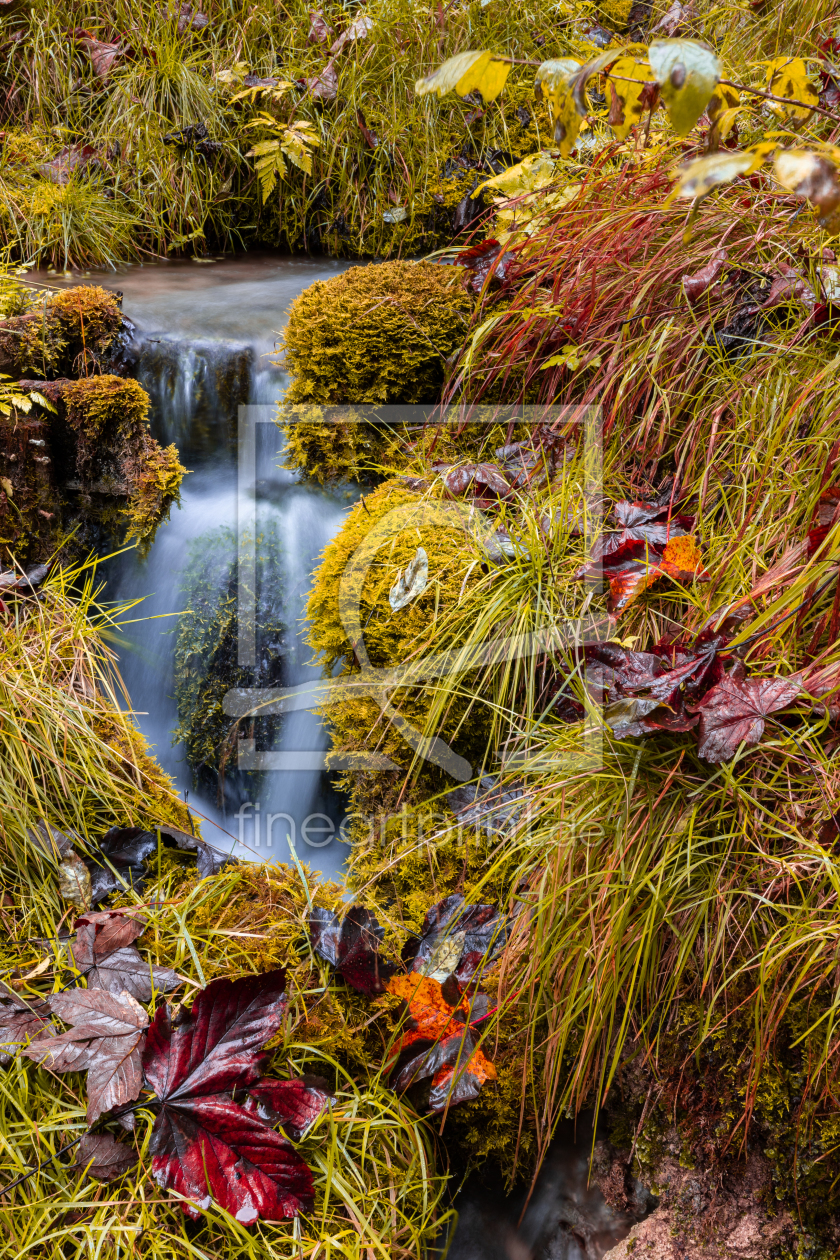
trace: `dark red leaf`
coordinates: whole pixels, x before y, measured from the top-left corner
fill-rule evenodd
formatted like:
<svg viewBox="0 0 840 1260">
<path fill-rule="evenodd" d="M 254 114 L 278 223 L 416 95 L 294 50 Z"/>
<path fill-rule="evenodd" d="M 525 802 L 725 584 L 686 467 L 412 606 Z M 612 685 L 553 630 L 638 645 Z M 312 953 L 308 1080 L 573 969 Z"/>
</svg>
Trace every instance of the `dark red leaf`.
<svg viewBox="0 0 840 1260">
<path fill-rule="evenodd" d="M 489 239 L 458 253 L 454 263 L 468 270 L 470 274 L 466 285 L 473 293 L 479 293 L 487 281 L 500 283 L 507 279 L 509 264 L 512 258 L 495 239 Z"/>
<path fill-rule="evenodd" d="M 157 1117 L 152 1136 L 153 1171 L 160 1185 L 186 1195 L 197 1207 L 184 1206 L 195 1219 L 213 1201 L 246 1225 L 258 1219 L 283 1220 L 312 1205 L 313 1191 L 311 1173 L 287 1140 L 227 1096 L 235 1088 L 246 1090 L 257 1083 L 269 1056 L 261 1047 L 280 1029 L 287 1006 L 284 969 L 260 976 L 216 980 L 199 993 L 189 1013 L 173 1021 L 169 1007 L 160 1007 L 149 1031 L 143 1063 L 147 1081 L 156 1094 Z"/>
<path fill-rule="evenodd" d="M 474 1043 L 464 1024 L 453 1023 L 453 1032 L 434 1043 L 416 1042 L 411 1046 L 410 1055 L 398 1065 L 398 1070 L 392 1082 L 392 1086 L 397 1092 L 402 1092 L 414 1084 L 435 1075 L 443 1067 L 468 1060 L 475 1050 Z"/>
<path fill-rule="evenodd" d="M 697 707 L 700 716 L 698 753 L 707 761 L 715 763 L 731 760 L 742 743 L 749 747 L 758 744 L 764 731 L 767 716 L 790 705 L 802 689 L 798 678 L 756 678 L 740 679 L 726 676 L 706 694 Z"/>
<path fill-rule="evenodd" d="M 299 1140 L 329 1105 L 333 1096 L 325 1079 L 314 1076 L 305 1076 L 297 1079 L 284 1081 L 265 1079 L 248 1088 L 248 1098 L 243 1105 L 273 1125 L 280 1124 L 286 1133 L 295 1140 Z"/>
<path fill-rule="evenodd" d="M 352 987 L 368 995 L 383 993 L 388 980 L 397 968 L 392 964 L 379 956 L 379 947 L 384 936 L 384 930 L 370 911 L 360 907 L 352 907 L 341 921 L 336 914 L 324 908 L 315 908 L 309 921 L 310 935 L 313 947 L 318 954 L 333 966 Z"/>
<path fill-rule="evenodd" d="M 78 1148 L 74 1166 L 89 1176 L 105 1182 L 110 1182 L 122 1176 L 138 1162 L 136 1152 L 107 1133 L 103 1134 L 86 1133 L 82 1138 Z"/>
<path fill-rule="evenodd" d="M 510 483 L 497 465 L 488 463 L 468 464 L 445 471 L 443 478 L 444 484 L 449 494 L 456 497 L 462 495 L 471 487 L 476 494 L 476 485 L 485 486 L 495 494 L 503 498 L 509 498 L 511 491 Z"/>
<path fill-rule="evenodd" d="M 154 1176 L 160 1186 L 178 1192 L 197 1206 L 185 1202 L 183 1210 L 195 1220 L 214 1202 L 241 1223 L 248 1226 L 260 1218 L 270 1221 L 285 1220 L 313 1207 L 314 1195 L 312 1173 L 287 1139 L 224 1095 L 210 1095 L 165 1105 L 156 1121 L 151 1142 Z"/>
</svg>

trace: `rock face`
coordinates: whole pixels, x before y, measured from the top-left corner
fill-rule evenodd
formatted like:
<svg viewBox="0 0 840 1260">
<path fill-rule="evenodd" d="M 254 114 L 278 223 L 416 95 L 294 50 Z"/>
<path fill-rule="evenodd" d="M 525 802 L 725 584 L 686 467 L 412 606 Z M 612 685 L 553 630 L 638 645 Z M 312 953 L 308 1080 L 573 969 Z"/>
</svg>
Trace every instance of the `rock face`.
<svg viewBox="0 0 840 1260">
<path fill-rule="evenodd" d="M 661 1203 L 655 1212 L 634 1226 L 628 1235 L 604 1255 L 604 1260 L 768 1260 L 793 1238 L 793 1220 L 786 1211 L 773 1216 L 770 1165 L 759 1153 L 751 1153 L 746 1161 L 723 1170 L 684 1169 L 671 1154 L 664 1158 L 656 1175 Z M 615 1155 L 605 1164 L 603 1157 L 596 1177 L 607 1202 L 613 1202 L 617 1187 L 623 1183 L 627 1156 Z"/>
</svg>

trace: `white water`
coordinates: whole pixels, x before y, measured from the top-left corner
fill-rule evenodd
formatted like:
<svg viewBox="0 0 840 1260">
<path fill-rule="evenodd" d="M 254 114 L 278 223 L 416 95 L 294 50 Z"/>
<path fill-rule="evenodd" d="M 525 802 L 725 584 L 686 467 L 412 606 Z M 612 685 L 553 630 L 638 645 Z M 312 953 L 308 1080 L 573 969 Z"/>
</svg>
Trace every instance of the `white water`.
<svg viewBox="0 0 840 1260">
<path fill-rule="evenodd" d="M 283 683 L 291 687 L 319 674 L 302 639 L 304 609 L 313 571 L 323 547 L 338 530 L 348 501 L 297 483 L 294 475 L 279 468 L 281 436 L 272 424 L 259 425 L 257 481 L 237 486 L 236 414 L 239 403 L 274 404 L 286 385 L 284 374 L 269 361 L 292 301 L 305 286 L 340 271 L 341 264 L 325 261 L 250 256 L 207 264 L 164 263 L 87 276 L 76 280 L 123 291 L 123 311 L 138 327 L 133 349 L 137 375 L 153 398 L 152 428 L 159 441 L 176 444 L 191 474 L 184 480 L 181 503 L 159 529 L 147 560 L 141 561 L 133 551 L 108 564 L 107 598 L 116 601 L 144 598 L 119 646 L 120 665 L 140 727 L 161 764 L 175 778 L 179 792 L 189 792 L 189 804 L 205 819 L 201 832 L 212 844 L 251 859 L 288 861 L 290 835 L 301 861 L 326 876 L 337 874 L 348 849 L 335 835 L 346 811 L 321 770 L 276 770 L 240 775 L 240 798 L 224 808 L 194 792 L 182 748 L 172 745 L 171 733 L 177 724 L 173 667 L 177 614 L 183 607 L 181 584 L 190 542 L 220 525 L 237 526 L 237 495 L 255 495 L 258 529 L 275 520 L 282 540 L 289 650 Z M 320 720 L 304 711 L 286 716 L 274 751 L 318 753 L 328 741 Z M 300 834 L 307 817 L 310 842 Z M 275 815 L 268 846 L 268 815 Z M 251 804 L 236 817 L 237 804 Z"/>
</svg>

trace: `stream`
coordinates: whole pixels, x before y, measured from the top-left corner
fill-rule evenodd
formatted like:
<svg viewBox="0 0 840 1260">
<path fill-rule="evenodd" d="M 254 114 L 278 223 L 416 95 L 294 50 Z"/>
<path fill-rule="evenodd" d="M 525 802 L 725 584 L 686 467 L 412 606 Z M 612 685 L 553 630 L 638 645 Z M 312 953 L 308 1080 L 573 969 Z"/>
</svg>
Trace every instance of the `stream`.
<svg viewBox="0 0 840 1260">
<path fill-rule="evenodd" d="M 237 460 L 239 404 L 262 404 L 264 420 L 286 385 L 285 375 L 269 361 L 292 300 L 310 283 L 337 274 L 346 265 L 328 260 L 251 255 L 208 262 L 171 262 L 68 277 L 42 276 L 50 285 L 92 283 L 123 292 L 123 311 L 137 328 L 131 350 L 133 372 L 152 398 L 152 431 L 161 444 L 175 443 L 189 472 L 168 522 L 163 523 L 145 560 L 133 548 L 104 563 L 107 600 L 119 603 L 141 600 L 118 644 L 119 665 L 140 727 L 155 756 L 202 819 L 202 836 L 216 847 L 251 860 L 288 861 L 292 856 L 325 877 L 340 877 L 348 848 L 339 837 L 346 806 L 318 765 L 329 742 L 320 719 L 305 710 L 285 717 L 272 751 L 297 756 L 297 768 L 237 773 L 237 797 L 219 806 L 216 798 L 195 791 L 183 747 L 171 739 L 178 720 L 174 694 L 175 615 L 185 607 L 182 583 L 191 552 L 211 532 L 254 514 L 258 530 L 275 527 L 280 537 L 287 647 L 282 684 L 293 687 L 320 675 L 305 644 L 305 604 L 320 552 L 339 529 L 353 496 L 302 484 L 281 466 L 282 433 L 271 423 L 257 425 L 256 473 L 243 477 Z M 591 1131 L 585 1123 L 575 1132 L 571 1125 L 553 1142 L 529 1202 L 526 1188 L 508 1196 L 503 1186 L 471 1176 L 458 1199 L 459 1220 L 446 1252 L 448 1260 L 598 1260 L 628 1232 L 636 1217 L 611 1209 L 588 1177 Z M 269 817 L 281 820 L 280 828 L 268 828 Z"/>
</svg>

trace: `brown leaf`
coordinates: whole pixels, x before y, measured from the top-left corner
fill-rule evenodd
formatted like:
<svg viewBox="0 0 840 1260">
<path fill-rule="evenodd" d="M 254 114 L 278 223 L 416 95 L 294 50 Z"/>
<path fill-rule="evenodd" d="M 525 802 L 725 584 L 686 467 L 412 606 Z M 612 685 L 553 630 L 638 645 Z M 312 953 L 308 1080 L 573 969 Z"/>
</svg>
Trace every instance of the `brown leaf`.
<svg viewBox="0 0 840 1260">
<path fill-rule="evenodd" d="M 740 679 L 727 676 L 708 692 L 697 707 L 700 716 L 698 753 L 707 761 L 717 763 L 729 760 L 733 757 L 742 743 L 749 747 L 757 745 L 765 729 L 765 717 L 789 706 L 801 691 L 801 684 L 798 676 Z"/>
<path fill-rule="evenodd" d="M 81 36 L 78 41 L 86 50 L 90 59 L 95 74 L 104 82 L 109 76 L 115 60 L 124 53 L 119 45 L 101 41 L 89 35 Z"/>
<path fill-rule="evenodd" d="M 91 145 L 75 145 L 64 148 L 52 161 L 40 165 L 38 169 L 43 176 L 52 182 L 62 185 L 67 184 L 71 176 L 77 171 L 81 171 L 95 157 L 96 151 Z"/>
<path fill-rule="evenodd" d="M 319 75 L 306 79 L 305 83 L 313 98 L 331 101 L 336 98 L 338 89 L 338 77 L 332 61 L 329 61 Z"/>
<path fill-rule="evenodd" d="M 126 992 L 139 1001 L 146 1002 L 152 998 L 153 986 L 159 990 L 170 990 L 179 984 L 178 976 L 172 969 L 154 966 L 144 960 L 132 942 L 141 935 L 146 923 L 141 919 L 126 916 L 115 911 L 92 912 L 82 916 L 76 922 L 76 939 L 73 945 L 74 960 L 78 969 L 86 973 L 88 989 L 102 989 L 115 994 Z"/>
<path fill-rule="evenodd" d="M 309 44 L 316 44 L 326 42 L 332 32 L 332 28 L 327 23 L 321 10 L 312 10 L 310 13 L 310 28 L 308 38 Z"/>
<path fill-rule="evenodd" d="M 702 268 L 691 276 L 685 274 L 682 278 L 683 289 L 690 303 L 696 302 L 710 287 L 717 280 L 727 261 L 728 253 L 726 249 L 722 248 L 715 252 L 711 260 Z"/>
<path fill-rule="evenodd" d="M 681 3 L 681 0 L 674 0 L 671 6 L 653 29 L 654 34 L 661 32 L 668 36 L 673 36 L 678 29 L 685 24 L 693 14 L 693 5 L 690 0 L 687 4 Z"/>
<path fill-rule="evenodd" d="M 339 36 L 330 49 L 330 55 L 335 56 L 344 48 L 346 44 L 366 37 L 374 26 L 373 19 L 363 14 L 352 22 L 348 28 Z"/>
<path fill-rule="evenodd" d="M 141 1054 L 149 1021 L 146 1012 L 127 991 L 118 996 L 99 989 L 76 989 L 50 997 L 50 1010 L 71 1026 L 71 1030 L 52 1037 L 42 1037 L 22 1049 L 21 1053 L 54 1071 L 61 1072 L 87 1070 L 88 1106 L 86 1116 L 88 1124 L 93 1124 L 103 1113 L 138 1098 L 142 1082 Z"/>
<path fill-rule="evenodd" d="M 46 1003 L 41 1001 L 26 1002 L 4 986 L 4 994 L 9 1000 L 0 1002 L 0 1064 L 6 1065 L 11 1061 L 12 1055 L 21 1046 L 45 1032 L 48 1026 L 50 1012 Z"/>
<path fill-rule="evenodd" d="M 789 265 L 783 262 L 779 266 L 781 274 L 772 281 L 770 291 L 767 298 L 762 305 L 762 309 L 768 309 L 785 302 L 797 301 L 812 309 L 816 303 L 816 297 L 811 287 L 797 271 Z"/>
<path fill-rule="evenodd" d="M 86 1175 L 108 1183 L 121 1177 L 138 1162 L 137 1155 L 133 1149 L 118 1141 L 110 1133 L 98 1134 L 86 1133 L 80 1143 L 74 1165 L 78 1169 L 85 1171 Z"/>
</svg>

